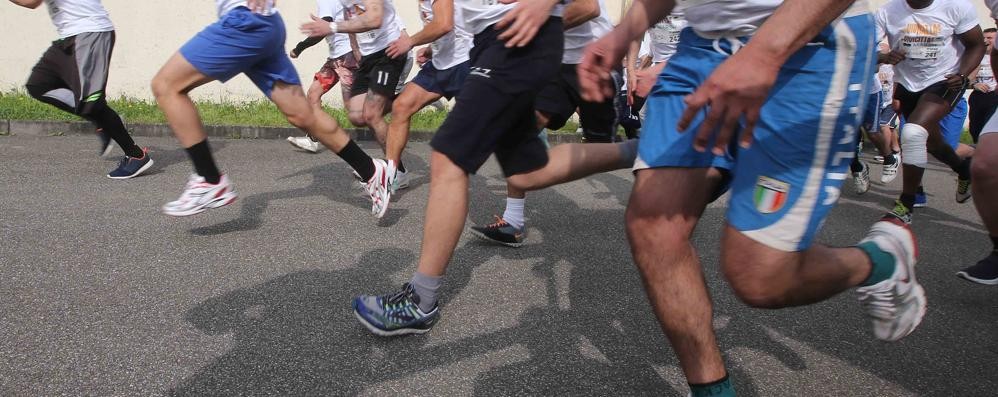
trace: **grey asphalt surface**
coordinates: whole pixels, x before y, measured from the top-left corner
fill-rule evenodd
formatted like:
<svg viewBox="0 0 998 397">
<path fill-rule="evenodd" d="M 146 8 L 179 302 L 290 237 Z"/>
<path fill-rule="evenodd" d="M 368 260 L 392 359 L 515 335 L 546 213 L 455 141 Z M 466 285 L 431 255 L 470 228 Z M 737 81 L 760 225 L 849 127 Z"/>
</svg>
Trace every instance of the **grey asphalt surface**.
<svg viewBox="0 0 998 397">
<path fill-rule="evenodd" d="M 622 218 L 633 179 L 626 170 L 605 174 L 531 194 L 528 199 L 529 243 L 522 249 L 488 246 L 467 235 L 461 239 L 443 288 L 442 321 L 427 335 L 387 339 L 371 336 L 353 317 L 349 300 L 356 294 L 390 292 L 409 279 L 418 254 L 428 182 L 428 146 L 414 143 L 403 161 L 418 175 L 380 222 L 369 215 L 370 203 L 353 181 L 346 164 L 328 152 L 313 155 L 294 151 L 285 141 L 212 139 L 220 167 L 230 175 L 241 198 L 232 205 L 183 219 L 161 215 L 159 207 L 179 195 L 192 166 L 172 138 L 137 138 L 151 148 L 156 164 L 149 175 L 122 182 L 103 177 L 118 160 L 96 158 L 96 138 L 85 136 L 0 136 L 0 391 L 3 396 L 104 395 L 685 395 L 686 387 L 678 363 L 653 317 L 626 242 Z M 877 343 L 855 297 L 847 293 L 813 306 L 775 311 L 749 309 L 733 296 L 717 268 L 718 241 L 725 203 L 708 207 L 695 239 L 715 301 L 715 329 L 739 394 L 749 396 L 992 396 L 998 393 L 998 288 L 975 285 L 954 277 L 955 271 L 982 258 L 991 245 L 972 205 L 953 202 L 954 177 L 935 165 L 926 174 L 931 207 L 919 213 L 914 227 L 920 238 L 919 276 L 929 296 L 928 314 L 919 330 L 897 344 Z M 901 187 L 899 180 L 858 197 L 847 187 L 822 232 L 820 240 L 837 246 L 856 243 Z M 470 221 L 483 223 L 502 210 L 504 187 L 497 165 L 491 161 L 471 182 Z M 370 141 L 362 146 L 377 154 Z"/>
</svg>

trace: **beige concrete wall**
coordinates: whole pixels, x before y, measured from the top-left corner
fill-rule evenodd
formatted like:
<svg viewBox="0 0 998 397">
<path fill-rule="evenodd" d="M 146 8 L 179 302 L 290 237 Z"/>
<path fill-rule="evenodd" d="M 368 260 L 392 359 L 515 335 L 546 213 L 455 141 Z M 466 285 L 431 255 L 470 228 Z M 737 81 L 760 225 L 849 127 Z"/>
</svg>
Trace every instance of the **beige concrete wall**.
<svg viewBox="0 0 998 397">
<path fill-rule="evenodd" d="M 214 4 L 211 0 L 176 0 L 162 1 L 140 0 L 103 0 L 117 28 L 117 43 L 112 63 L 108 92 L 113 97 L 121 95 L 150 99 L 149 81 L 163 63 L 189 38 L 216 19 Z M 35 62 L 56 34 L 45 9 L 28 10 L 3 1 L 0 5 L 0 26 L 4 27 L 3 39 L 0 43 L 0 89 L 5 91 L 22 86 Z M 240 75 L 227 84 L 212 83 L 195 91 L 195 97 L 217 100 L 240 101 L 262 97 L 246 77 Z M 288 27 L 287 45 L 289 49 L 302 38 L 296 28 L 314 10 L 315 2 L 307 0 L 279 0 L 278 6 Z M 295 61 L 300 76 L 306 83 L 328 55 L 324 44 L 318 44 Z M 411 32 L 421 28 L 417 12 L 417 0 L 396 0 L 395 3 Z M 607 8 L 614 23 L 619 19 L 624 0 L 607 0 Z M 972 0 L 979 8 L 983 24 L 994 26 L 981 0 Z M 327 101 L 338 102 L 338 95 L 327 95 Z M 887 0 L 872 0 L 876 4 L 882 4 Z"/>
</svg>

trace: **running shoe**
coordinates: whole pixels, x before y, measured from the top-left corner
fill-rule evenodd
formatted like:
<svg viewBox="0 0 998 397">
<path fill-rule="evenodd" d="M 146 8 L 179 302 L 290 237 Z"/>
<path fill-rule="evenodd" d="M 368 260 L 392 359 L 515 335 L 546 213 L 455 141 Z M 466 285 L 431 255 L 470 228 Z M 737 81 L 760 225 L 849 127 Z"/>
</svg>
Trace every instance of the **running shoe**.
<svg viewBox="0 0 998 397">
<path fill-rule="evenodd" d="M 107 174 L 108 178 L 115 179 L 127 179 L 135 177 L 139 175 L 150 168 L 155 163 L 148 154 L 148 149 L 144 148 L 142 150 L 143 155 L 139 158 L 130 157 L 125 155 L 116 168 Z"/>
<path fill-rule="evenodd" d="M 900 200 L 896 200 L 894 208 L 883 217 L 880 221 L 888 220 L 892 218 L 902 221 L 905 224 L 910 224 L 912 221 L 912 210 L 904 205 Z"/>
<path fill-rule="evenodd" d="M 166 204 L 161 208 L 165 214 L 173 216 L 186 216 L 198 214 L 210 208 L 218 208 L 229 204 L 236 200 L 237 196 L 233 189 L 226 175 L 222 175 L 218 184 L 207 183 L 204 178 L 196 174 L 192 174 L 189 179 L 181 196 L 176 200 Z"/>
<path fill-rule="evenodd" d="M 420 298 L 414 292 L 412 286 L 405 282 L 400 291 L 390 294 L 379 296 L 362 295 L 354 298 L 353 303 L 354 313 L 360 323 L 373 333 L 382 336 L 392 336 L 408 334 L 422 334 L 428 332 L 437 321 L 439 317 L 439 311 L 436 305 L 429 313 L 424 313 L 418 306 Z"/>
<path fill-rule="evenodd" d="M 860 161 L 859 163 L 862 167 L 861 171 L 852 173 L 854 185 L 857 194 L 863 194 L 867 192 L 870 187 L 869 166 L 867 166 L 865 162 Z"/>
<path fill-rule="evenodd" d="M 473 235 L 487 241 L 517 248 L 522 246 L 526 236 L 526 228 L 516 228 L 508 223 L 501 216 L 494 216 L 495 222 L 485 226 L 473 226 L 470 230 Z"/>
<path fill-rule="evenodd" d="M 989 256 L 983 259 L 976 264 L 957 272 L 957 276 L 966 280 L 977 283 L 987 285 L 998 285 L 998 250 L 992 252 Z"/>
<path fill-rule="evenodd" d="M 927 207 L 927 196 L 925 192 L 921 190 L 915 194 L 915 198 L 913 206 L 915 208 L 923 208 Z"/>
<path fill-rule="evenodd" d="M 106 134 L 104 132 L 102 128 L 97 128 L 96 133 L 98 137 L 100 142 L 99 157 L 108 156 L 111 152 L 113 148 L 111 138 Z"/>
<path fill-rule="evenodd" d="M 881 183 L 886 184 L 890 183 L 897 177 L 899 168 L 901 163 L 899 155 L 895 154 L 892 154 L 894 161 L 892 164 L 884 164 L 882 170 Z M 880 162 L 883 163 L 883 159 L 880 160 Z"/>
<path fill-rule="evenodd" d="M 373 159 L 375 168 L 375 172 L 371 179 L 365 183 L 365 188 L 372 201 L 372 214 L 377 218 L 381 218 L 387 210 L 389 204 L 391 192 L 389 184 L 388 172 L 388 165 L 384 160 L 378 159 Z"/>
<path fill-rule="evenodd" d="M 915 265 L 918 255 L 916 241 L 908 226 L 896 220 L 883 220 L 874 224 L 861 243 L 872 242 L 895 260 L 895 271 L 891 277 L 874 285 L 857 288 L 856 292 L 860 302 L 872 319 L 874 334 L 878 339 L 886 341 L 896 341 L 910 334 L 920 323 L 926 311 L 927 303 L 924 290 L 915 278 Z"/>
<path fill-rule="evenodd" d="M 879 155 L 875 155 L 873 158 L 874 161 L 877 162 L 883 162 L 884 160 L 884 156 Z"/>
<path fill-rule="evenodd" d="M 956 203 L 964 203 L 969 200 L 972 196 L 971 187 L 971 180 L 966 178 L 966 180 L 958 178 L 957 181 L 957 187 L 955 197 Z"/>
<path fill-rule="evenodd" d="M 410 173 L 396 170 L 395 175 L 392 179 L 391 184 L 391 189 L 392 193 L 393 193 L 399 190 L 408 188 L 410 185 Z"/>
<path fill-rule="evenodd" d="M 312 140 L 310 137 L 306 136 L 296 137 L 290 136 L 286 139 L 291 145 L 302 150 L 312 153 L 317 153 L 320 149 L 320 144 L 317 142 Z"/>
</svg>

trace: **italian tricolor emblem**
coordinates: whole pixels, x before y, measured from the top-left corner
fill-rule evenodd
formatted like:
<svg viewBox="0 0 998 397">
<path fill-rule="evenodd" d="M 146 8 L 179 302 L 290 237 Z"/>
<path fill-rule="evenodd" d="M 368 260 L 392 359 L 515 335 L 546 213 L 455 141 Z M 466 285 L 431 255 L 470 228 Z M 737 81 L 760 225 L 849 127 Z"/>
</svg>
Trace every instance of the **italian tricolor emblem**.
<svg viewBox="0 0 998 397">
<path fill-rule="evenodd" d="M 754 202 L 756 207 L 759 212 L 767 214 L 776 212 L 780 210 L 786 202 L 790 185 L 786 183 L 764 176 L 759 176 L 754 193 Z"/>
</svg>

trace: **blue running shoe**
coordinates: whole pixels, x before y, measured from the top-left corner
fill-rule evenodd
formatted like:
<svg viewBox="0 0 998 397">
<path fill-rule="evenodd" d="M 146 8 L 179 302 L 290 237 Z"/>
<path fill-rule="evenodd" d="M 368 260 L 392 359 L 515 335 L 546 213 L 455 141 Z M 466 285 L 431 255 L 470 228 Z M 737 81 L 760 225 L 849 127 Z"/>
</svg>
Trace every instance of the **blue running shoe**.
<svg viewBox="0 0 998 397">
<path fill-rule="evenodd" d="M 110 172 L 107 176 L 112 179 L 128 179 L 139 175 L 153 165 L 153 161 L 148 154 L 148 149 L 143 148 L 143 156 L 140 158 L 134 158 L 126 155 L 119 163 L 116 169 Z"/>
<path fill-rule="evenodd" d="M 379 296 L 360 295 L 353 300 L 353 307 L 357 320 L 373 333 L 382 336 L 392 336 L 410 334 L 422 334 L 428 332 L 436 322 L 439 316 L 439 311 L 436 306 L 427 314 L 418 308 L 419 296 L 415 294 L 411 285 L 407 283 L 402 286 L 401 291 L 391 294 Z"/>
<path fill-rule="evenodd" d="M 922 208 L 927 207 L 927 196 L 925 192 L 924 191 L 920 191 L 915 194 L 915 200 L 913 206 L 915 208 Z"/>
</svg>

